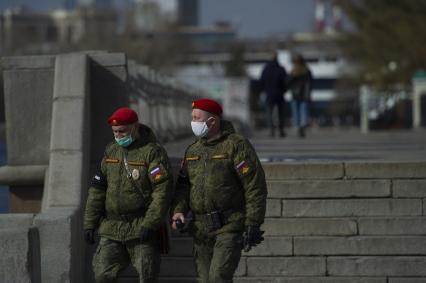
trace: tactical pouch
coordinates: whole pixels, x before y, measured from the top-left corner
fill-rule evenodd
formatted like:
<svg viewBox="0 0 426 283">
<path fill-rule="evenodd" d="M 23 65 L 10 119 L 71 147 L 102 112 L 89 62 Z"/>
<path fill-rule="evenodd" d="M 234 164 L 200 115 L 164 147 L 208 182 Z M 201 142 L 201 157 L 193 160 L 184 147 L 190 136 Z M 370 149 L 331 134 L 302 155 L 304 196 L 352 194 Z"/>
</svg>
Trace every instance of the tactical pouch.
<svg viewBox="0 0 426 283">
<path fill-rule="evenodd" d="M 214 231 L 220 229 L 223 225 L 221 217 L 221 213 L 218 211 L 213 211 L 207 214 L 207 215 L 210 221 L 208 221 L 208 227 L 210 231 Z"/>
</svg>

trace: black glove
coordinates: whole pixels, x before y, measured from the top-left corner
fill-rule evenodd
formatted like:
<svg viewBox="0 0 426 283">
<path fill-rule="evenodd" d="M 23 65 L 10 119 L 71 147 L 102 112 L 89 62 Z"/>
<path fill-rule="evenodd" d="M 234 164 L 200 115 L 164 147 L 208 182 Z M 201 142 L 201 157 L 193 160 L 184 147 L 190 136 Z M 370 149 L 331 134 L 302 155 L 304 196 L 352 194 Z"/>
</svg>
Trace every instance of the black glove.
<svg viewBox="0 0 426 283">
<path fill-rule="evenodd" d="M 140 237 L 142 243 L 145 242 L 146 242 L 152 239 L 154 235 L 155 231 L 151 229 L 147 228 L 142 228 L 141 234 Z"/>
<path fill-rule="evenodd" d="M 93 245 L 95 243 L 94 234 L 94 229 L 86 229 L 84 232 L 84 236 L 85 240 L 88 244 Z"/>
<path fill-rule="evenodd" d="M 247 252 L 253 247 L 261 243 L 264 239 L 263 235 L 265 231 L 261 231 L 259 226 L 246 226 L 246 230 L 243 234 L 243 242 L 242 249 L 246 252 Z"/>
<path fill-rule="evenodd" d="M 185 225 L 182 221 L 181 219 L 177 219 L 176 221 L 175 219 L 175 224 L 177 229 L 180 230 L 182 230 L 185 226 Z"/>
</svg>

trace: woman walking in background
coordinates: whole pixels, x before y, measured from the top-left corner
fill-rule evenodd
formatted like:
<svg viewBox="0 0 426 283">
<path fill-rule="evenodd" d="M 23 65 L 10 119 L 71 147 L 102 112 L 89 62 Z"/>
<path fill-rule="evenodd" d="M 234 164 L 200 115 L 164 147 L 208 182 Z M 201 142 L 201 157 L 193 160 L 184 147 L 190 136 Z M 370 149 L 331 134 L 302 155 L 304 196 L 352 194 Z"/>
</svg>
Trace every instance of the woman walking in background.
<svg viewBox="0 0 426 283">
<path fill-rule="evenodd" d="M 297 127 L 299 137 L 305 137 L 305 130 L 308 123 L 309 113 L 309 106 L 311 99 L 312 79 L 312 75 L 302 55 L 298 54 L 292 58 L 293 69 L 290 74 L 289 87 L 291 91 L 292 95 L 292 100 L 291 104 L 292 108 L 292 113 L 293 125 Z"/>
</svg>

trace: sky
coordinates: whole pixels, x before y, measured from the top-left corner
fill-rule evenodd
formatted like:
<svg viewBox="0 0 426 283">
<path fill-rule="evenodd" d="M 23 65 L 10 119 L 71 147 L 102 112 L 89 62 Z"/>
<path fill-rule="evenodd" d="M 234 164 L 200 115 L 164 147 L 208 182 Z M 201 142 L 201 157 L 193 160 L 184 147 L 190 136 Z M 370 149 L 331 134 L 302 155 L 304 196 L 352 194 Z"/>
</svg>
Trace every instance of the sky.
<svg viewBox="0 0 426 283">
<path fill-rule="evenodd" d="M 226 21 L 230 22 L 238 27 L 238 35 L 242 38 L 251 38 L 266 37 L 277 33 L 304 32 L 313 30 L 314 24 L 314 6 L 315 0 L 200 0 L 199 15 L 199 21 L 201 25 L 210 25 L 220 21 Z M 0 11 L 23 3 L 32 9 L 39 11 L 46 11 L 60 7 L 62 0 L 0 0 Z M 124 2 L 130 0 L 113 0 L 116 5 L 121 6 Z M 173 0 L 158 0 L 166 3 Z"/>
<path fill-rule="evenodd" d="M 303 32 L 312 30 L 314 25 L 314 0 L 201 0 L 200 5 L 200 20 L 201 24 L 206 25 L 211 24 L 219 20 L 229 21 L 237 25 L 240 37 L 263 37 L 278 33 L 299 32 Z"/>
</svg>

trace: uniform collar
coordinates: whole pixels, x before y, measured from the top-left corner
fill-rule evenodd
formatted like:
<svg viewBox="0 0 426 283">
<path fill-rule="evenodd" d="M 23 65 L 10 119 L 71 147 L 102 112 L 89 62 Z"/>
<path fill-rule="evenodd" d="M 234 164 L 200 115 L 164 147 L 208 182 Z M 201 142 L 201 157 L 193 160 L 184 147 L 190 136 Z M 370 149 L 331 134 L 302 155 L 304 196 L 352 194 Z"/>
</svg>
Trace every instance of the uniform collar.
<svg viewBox="0 0 426 283">
<path fill-rule="evenodd" d="M 139 129 L 138 127 L 139 134 L 139 138 L 136 140 L 126 148 L 124 148 L 128 150 L 132 149 L 142 147 L 147 144 L 151 142 L 157 142 L 157 140 L 154 133 L 153 132 L 149 127 L 143 124 L 139 124 Z"/>
<path fill-rule="evenodd" d="M 206 145 L 214 145 L 218 143 L 224 139 L 231 134 L 235 133 L 235 130 L 231 122 L 226 120 L 221 120 L 221 124 L 219 133 L 218 133 L 212 137 L 208 138 L 202 138 L 199 140 L 201 144 Z"/>
</svg>

